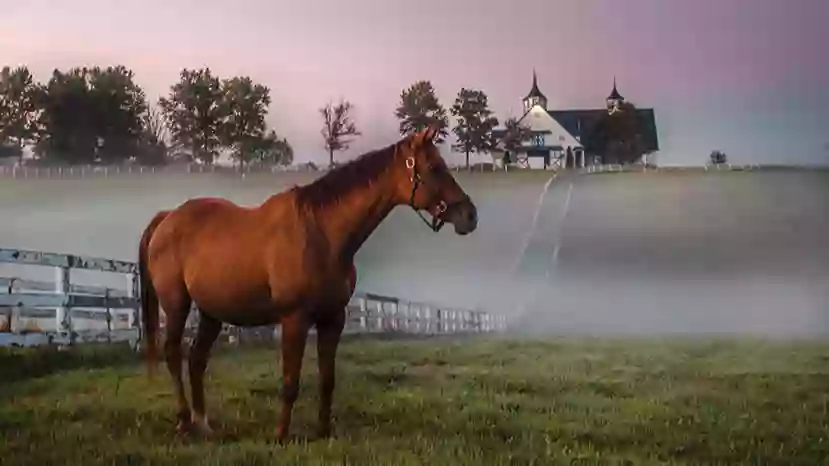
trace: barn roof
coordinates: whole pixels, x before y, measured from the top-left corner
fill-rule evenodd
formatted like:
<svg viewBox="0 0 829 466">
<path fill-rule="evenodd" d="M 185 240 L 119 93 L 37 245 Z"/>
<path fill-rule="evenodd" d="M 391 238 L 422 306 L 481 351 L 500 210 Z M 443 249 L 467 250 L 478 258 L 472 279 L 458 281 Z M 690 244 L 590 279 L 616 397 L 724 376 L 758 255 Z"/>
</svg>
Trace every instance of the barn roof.
<svg viewBox="0 0 829 466">
<path fill-rule="evenodd" d="M 548 110 L 548 114 L 560 123 L 568 132 L 574 136 L 581 137 L 582 144 L 589 145 L 585 138 L 589 137 L 590 131 L 593 126 L 598 120 L 607 114 L 607 109 L 578 109 L 574 110 Z M 659 146 L 658 136 L 656 128 L 655 115 L 653 108 L 638 108 L 637 112 L 643 127 L 643 137 L 646 150 L 651 151 L 659 151 Z"/>
</svg>

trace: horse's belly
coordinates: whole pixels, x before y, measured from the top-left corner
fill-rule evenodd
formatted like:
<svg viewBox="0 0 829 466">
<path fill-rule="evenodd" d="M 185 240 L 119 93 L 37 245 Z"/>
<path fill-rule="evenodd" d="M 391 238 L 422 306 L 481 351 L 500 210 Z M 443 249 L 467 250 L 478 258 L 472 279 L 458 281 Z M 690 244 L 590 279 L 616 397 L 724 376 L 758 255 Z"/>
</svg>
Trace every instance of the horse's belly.
<svg viewBox="0 0 829 466">
<path fill-rule="evenodd" d="M 277 324 L 280 319 L 280 313 L 275 310 L 269 310 L 266 312 L 242 311 L 234 313 L 228 313 L 220 315 L 214 315 L 208 312 L 208 314 L 222 321 L 235 326 L 260 326 Z"/>
<path fill-rule="evenodd" d="M 270 288 L 266 280 L 256 278 L 239 274 L 235 275 L 224 270 L 219 273 L 212 273 L 205 268 L 197 273 L 192 275 L 188 281 L 188 290 L 193 300 L 200 310 L 224 322 L 236 325 L 265 325 L 278 322 L 280 314 L 280 308 L 272 300 Z"/>
</svg>

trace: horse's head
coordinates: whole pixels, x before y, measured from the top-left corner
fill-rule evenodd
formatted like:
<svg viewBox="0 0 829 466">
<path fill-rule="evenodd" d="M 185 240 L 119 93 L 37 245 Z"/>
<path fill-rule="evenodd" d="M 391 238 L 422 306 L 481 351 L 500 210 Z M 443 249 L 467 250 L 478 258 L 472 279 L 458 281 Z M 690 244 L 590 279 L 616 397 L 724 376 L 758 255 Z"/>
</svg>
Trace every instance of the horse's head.
<svg viewBox="0 0 829 466">
<path fill-rule="evenodd" d="M 476 207 L 469 197 L 453 177 L 434 142 L 439 129 L 430 127 L 403 140 L 399 147 L 402 157 L 401 175 L 398 182 L 399 194 L 404 201 L 415 209 L 420 216 L 435 231 L 439 231 L 445 222 L 452 223 L 457 234 L 462 235 L 469 234 L 477 228 L 478 219 Z M 421 214 L 420 210 L 426 210 L 432 215 L 432 222 L 427 221 Z"/>
</svg>

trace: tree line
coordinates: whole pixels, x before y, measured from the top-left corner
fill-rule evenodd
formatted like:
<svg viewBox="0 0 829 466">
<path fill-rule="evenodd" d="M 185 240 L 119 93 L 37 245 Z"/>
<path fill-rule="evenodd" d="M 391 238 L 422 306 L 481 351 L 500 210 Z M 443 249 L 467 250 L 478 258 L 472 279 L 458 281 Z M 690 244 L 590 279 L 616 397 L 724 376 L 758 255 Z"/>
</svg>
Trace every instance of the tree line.
<svg viewBox="0 0 829 466">
<path fill-rule="evenodd" d="M 133 71 L 122 65 L 105 67 L 77 67 L 66 70 L 55 69 L 47 82 L 37 83 L 26 66 L 4 67 L 0 73 L 0 157 L 18 157 L 22 163 L 24 147 L 30 147 L 36 159 L 48 163 L 77 164 L 113 164 L 131 162 L 149 165 L 180 161 L 212 164 L 225 152 L 242 168 L 247 165 L 287 165 L 293 162 L 293 150 L 290 144 L 265 123 L 271 101 L 269 88 L 247 76 L 221 78 L 207 68 L 181 70 L 178 81 L 157 102 L 150 102 L 145 92 L 135 81 Z M 490 108 L 486 93 L 481 89 L 461 88 L 448 111 L 440 102 L 430 81 L 421 80 L 402 90 L 395 112 L 401 135 L 407 135 L 433 125 L 439 127 L 438 142 L 444 142 L 450 131 L 449 116 L 455 117 L 451 130 L 456 138 L 451 148 L 465 154 L 468 168 L 470 154 L 490 152 L 500 141 L 507 150 L 513 150 L 529 139 L 530 131 L 513 117 L 505 121 L 505 132 L 499 141 L 492 132 L 500 124 Z M 320 109 L 322 145 L 328 152 L 330 165 L 334 165 L 335 153 L 348 149 L 353 139 L 361 134 L 354 119 L 354 104 L 341 98 L 337 103 L 329 102 Z"/>
<path fill-rule="evenodd" d="M 210 164 L 225 150 L 239 163 L 290 164 L 294 155 L 290 144 L 266 126 L 265 121 L 270 103 L 270 89 L 246 76 L 221 79 L 208 68 L 181 71 L 178 82 L 171 86 L 167 95 L 151 103 L 145 92 L 135 81 L 133 71 L 121 65 L 105 67 L 77 67 L 66 70 L 55 69 L 47 82 L 37 83 L 27 67 L 4 67 L 0 73 L 0 155 L 23 158 L 24 148 L 29 146 L 38 160 L 49 163 L 80 164 L 116 164 L 130 161 L 150 165 L 182 159 Z"/>
</svg>

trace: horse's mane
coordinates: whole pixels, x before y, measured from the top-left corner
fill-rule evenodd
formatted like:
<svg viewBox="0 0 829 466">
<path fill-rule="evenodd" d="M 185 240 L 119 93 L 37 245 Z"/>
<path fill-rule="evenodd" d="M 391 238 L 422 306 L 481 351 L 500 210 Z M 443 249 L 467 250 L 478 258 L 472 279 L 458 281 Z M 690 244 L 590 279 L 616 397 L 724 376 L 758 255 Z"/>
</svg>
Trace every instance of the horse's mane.
<svg viewBox="0 0 829 466">
<path fill-rule="evenodd" d="M 337 201 L 344 195 L 356 187 L 369 185 L 376 181 L 381 175 L 387 171 L 396 152 L 399 142 L 383 148 L 365 153 L 350 161 L 331 170 L 311 183 L 295 188 L 297 202 L 300 206 L 313 207 L 321 207 Z"/>
</svg>

